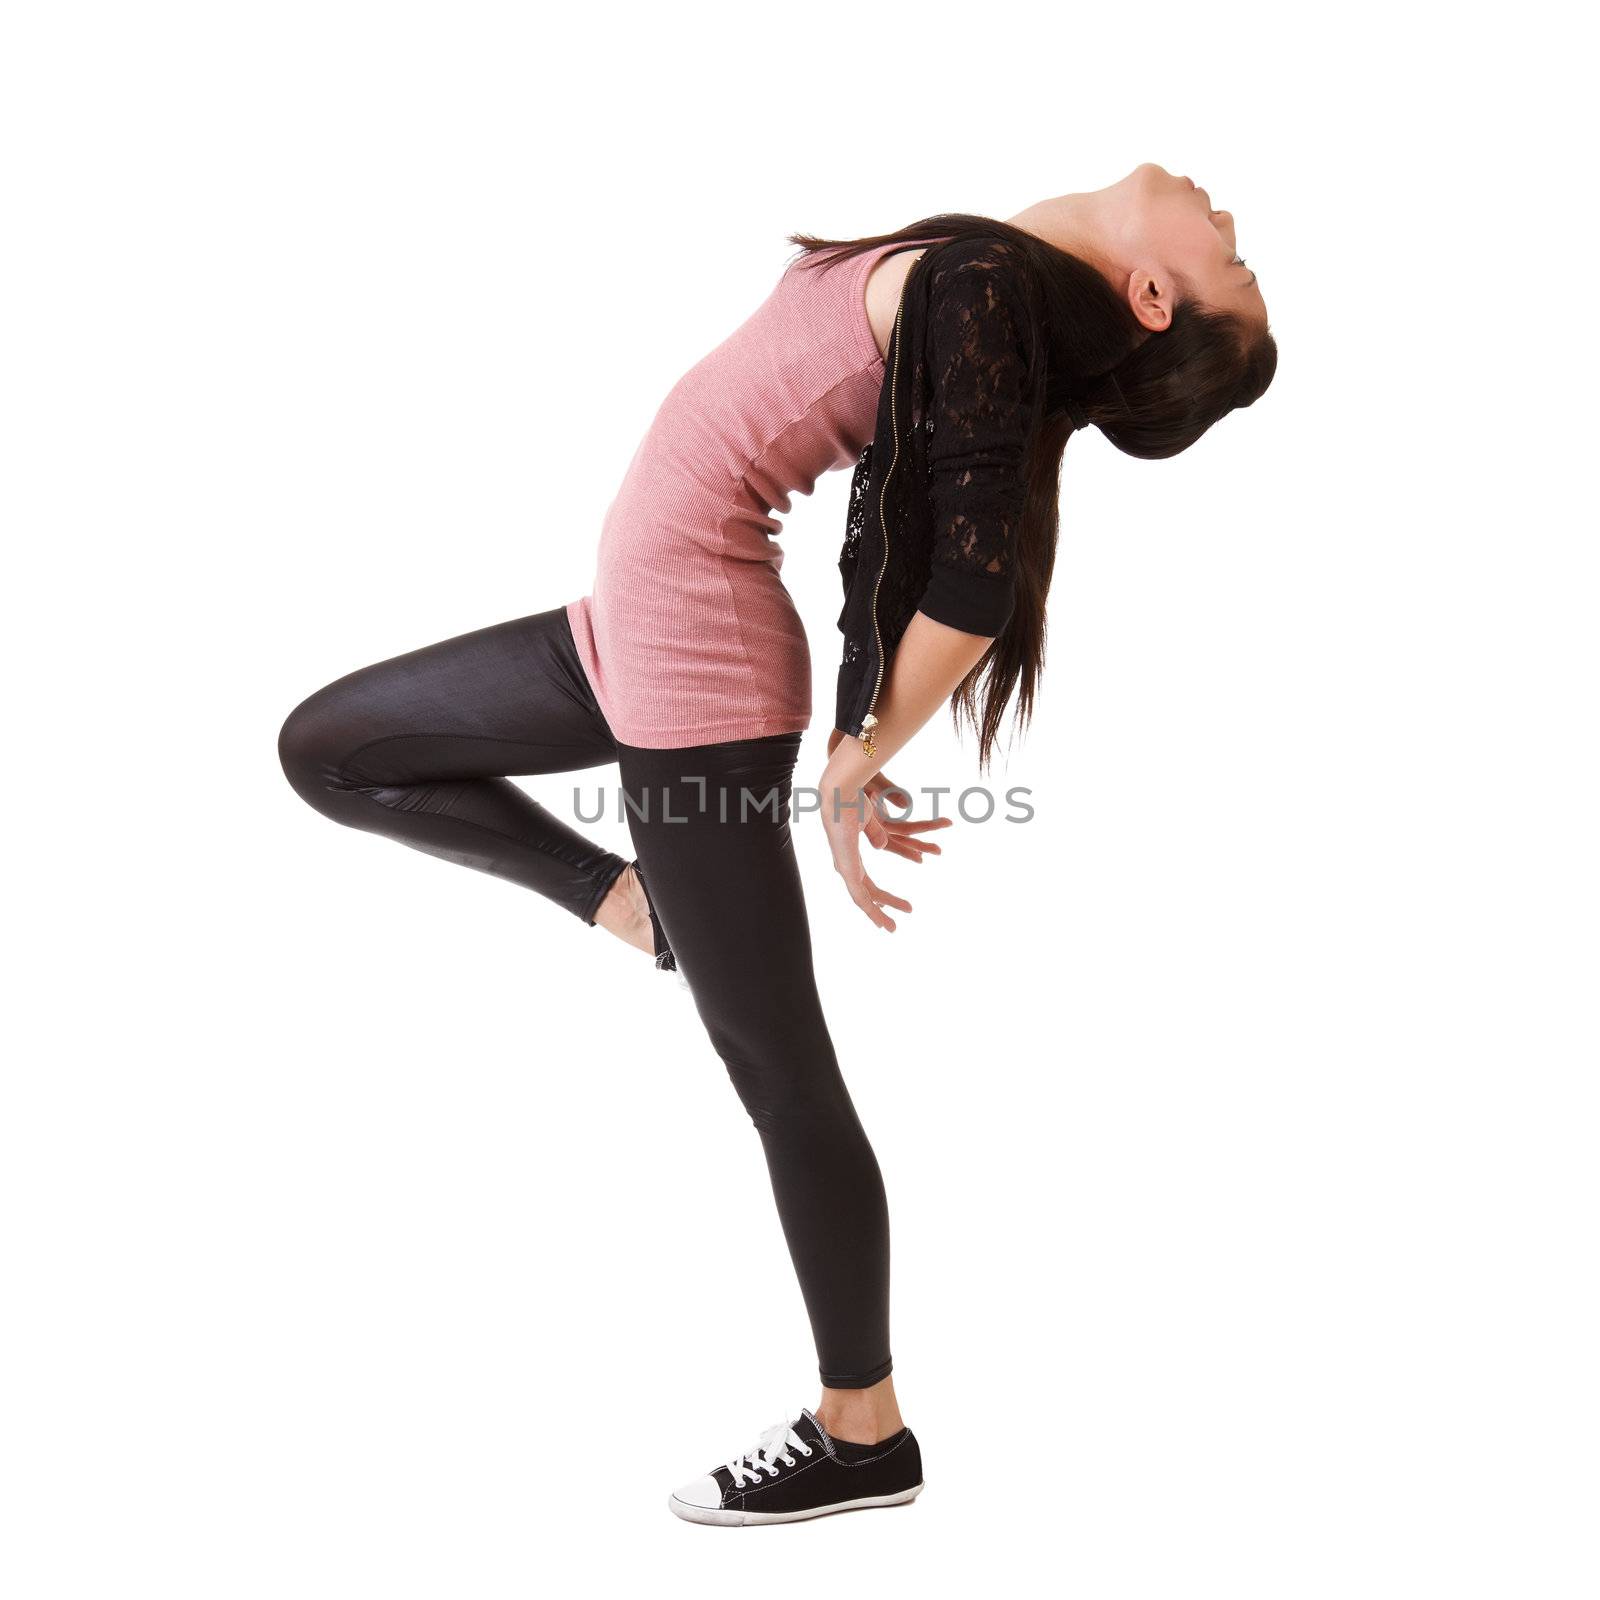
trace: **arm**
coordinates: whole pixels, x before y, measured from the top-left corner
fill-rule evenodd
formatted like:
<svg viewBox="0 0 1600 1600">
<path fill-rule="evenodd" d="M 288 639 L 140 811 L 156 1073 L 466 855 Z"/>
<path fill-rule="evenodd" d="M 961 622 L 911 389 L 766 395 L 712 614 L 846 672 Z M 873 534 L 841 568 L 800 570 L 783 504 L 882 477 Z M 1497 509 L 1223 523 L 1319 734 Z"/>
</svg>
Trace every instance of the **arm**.
<svg viewBox="0 0 1600 1600">
<path fill-rule="evenodd" d="M 824 777 L 851 791 L 865 787 L 949 698 L 992 643 L 992 638 L 964 632 L 935 621 L 920 611 L 914 614 L 892 660 L 874 734 L 875 756 L 865 757 L 861 741 L 837 733 L 837 742 L 832 741 Z"/>
<path fill-rule="evenodd" d="M 937 846 L 917 840 L 920 834 L 950 825 L 950 817 L 920 822 L 879 817 L 871 804 L 880 795 L 895 790 L 891 782 L 875 783 L 888 759 L 903 748 L 953 692 L 991 644 L 990 638 L 961 632 L 917 612 L 894 654 L 878 714 L 874 757 L 865 757 L 862 744 L 835 731 L 820 786 L 821 814 L 835 865 L 852 899 L 875 925 L 892 932 L 896 925 L 883 909 L 886 905 L 909 913 L 910 903 L 878 887 L 867 874 L 861 860 L 860 837 L 864 832 L 871 844 L 918 861 L 925 850 L 937 853 Z"/>
<path fill-rule="evenodd" d="M 927 449 L 931 576 L 918 606 L 922 614 L 961 632 L 993 638 L 1003 632 L 1013 608 L 1015 577 L 1027 497 L 1029 460 L 1043 402 L 1043 362 L 1033 343 L 1042 312 L 1015 258 L 1005 245 L 986 245 L 949 269 L 930 305 L 927 339 L 933 428 Z"/>
<path fill-rule="evenodd" d="M 821 806 L 835 865 L 853 899 L 875 925 L 894 930 L 882 906 L 910 911 L 909 904 L 879 889 L 866 874 L 860 860 L 860 837 L 915 860 L 936 846 L 905 838 L 900 830 L 941 825 L 885 822 L 862 802 L 894 788 L 881 770 L 956 689 L 1006 624 L 1013 606 L 1014 560 L 1026 499 L 1028 458 L 1043 376 L 1032 346 L 1031 317 L 1005 247 L 985 247 L 950 269 L 930 306 L 928 349 L 933 385 L 934 432 L 927 451 L 933 538 L 930 581 L 892 659 L 874 731 L 875 755 L 867 758 L 860 742 L 835 731 L 821 786 Z"/>
</svg>

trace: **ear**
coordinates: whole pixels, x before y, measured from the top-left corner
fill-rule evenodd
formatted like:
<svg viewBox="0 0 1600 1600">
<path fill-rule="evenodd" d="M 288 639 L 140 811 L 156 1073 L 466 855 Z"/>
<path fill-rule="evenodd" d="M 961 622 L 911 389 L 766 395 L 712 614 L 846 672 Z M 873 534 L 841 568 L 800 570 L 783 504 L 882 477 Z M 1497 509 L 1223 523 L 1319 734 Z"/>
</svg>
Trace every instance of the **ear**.
<svg viewBox="0 0 1600 1600">
<path fill-rule="evenodd" d="M 1142 327 L 1151 332 L 1163 332 L 1170 326 L 1174 309 L 1174 286 L 1170 278 L 1154 269 L 1144 268 L 1133 271 L 1128 278 L 1126 292 L 1129 305 Z"/>
</svg>

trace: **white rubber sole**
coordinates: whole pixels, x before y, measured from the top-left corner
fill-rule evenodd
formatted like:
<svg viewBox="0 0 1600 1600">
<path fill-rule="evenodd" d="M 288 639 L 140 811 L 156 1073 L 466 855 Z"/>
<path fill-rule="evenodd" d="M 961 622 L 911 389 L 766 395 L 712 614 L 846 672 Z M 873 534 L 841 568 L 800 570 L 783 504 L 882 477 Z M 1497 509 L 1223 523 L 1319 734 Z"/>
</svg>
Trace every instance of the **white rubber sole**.
<svg viewBox="0 0 1600 1600">
<path fill-rule="evenodd" d="M 669 1496 L 669 1509 L 681 1519 L 706 1525 L 733 1526 L 776 1524 L 810 1519 L 839 1512 L 904 1504 L 914 1500 L 925 1485 L 920 1483 L 910 1489 L 890 1495 L 867 1497 L 812 1508 L 786 1512 L 765 1512 L 703 1507 L 690 1504 L 673 1495 Z"/>
</svg>

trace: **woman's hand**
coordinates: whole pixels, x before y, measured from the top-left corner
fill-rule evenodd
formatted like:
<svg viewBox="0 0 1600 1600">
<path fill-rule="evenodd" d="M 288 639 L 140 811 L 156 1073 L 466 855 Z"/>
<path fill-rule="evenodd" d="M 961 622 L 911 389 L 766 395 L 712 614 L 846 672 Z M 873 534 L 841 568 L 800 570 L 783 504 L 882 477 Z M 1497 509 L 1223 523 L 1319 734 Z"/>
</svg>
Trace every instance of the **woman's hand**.
<svg viewBox="0 0 1600 1600">
<path fill-rule="evenodd" d="M 876 926 L 892 932 L 897 924 L 882 909 L 886 906 L 908 913 L 912 908 L 909 902 L 878 887 L 866 873 L 861 857 L 860 842 L 864 833 L 871 839 L 874 830 L 884 830 L 885 824 L 875 814 L 871 800 L 859 788 L 852 792 L 829 781 L 826 772 L 821 787 L 821 814 L 834 865 L 853 901 Z"/>
<path fill-rule="evenodd" d="M 874 846 L 919 864 L 925 854 L 940 854 L 939 846 L 921 835 L 952 824 L 949 817 L 915 821 L 882 814 L 883 805 L 909 806 L 909 795 L 881 772 L 856 789 L 834 778 L 831 770 L 824 773 L 821 789 L 821 813 L 835 867 L 852 899 L 876 926 L 894 932 L 896 924 L 883 908 L 911 912 L 911 903 L 877 886 L 864 869 L 860 846 L 863 835 Z"/>
<path fill-rule="evenodd" d="M 919 863 L 925 854 L 942 854 L 939 845 L 916 836 L 935 828 L 949 826 L 952 819 L 947 818 L 918 823 L 883 816 L 882 807 L 891 806 L 909 811 L 912 802 L 910 794 L 892 780 L 886 772 L 877 771 L 865 780 L 864 791 L 873 802 L 882 827 L 874 828 L 874 817 L 869 815 L 862 830 L 873 845 Z M 828 736 L 827 747 L 830 759 L 847 737 L 835 728 Z M 824 789 L 828 786 L 829 774 L 824 772 Z"/>
<path fill-rule="evenodd" d="M 893 782 L 884 771 L 867 781 L 864 792 L 874 805 L 863 830 L 872 845 L 920 864 L 925 854 L 938 855 L 943 853 L 937 843 L 919 836 L 932 830 L 950 826 L 953 819 L 947 817 L 917 821 L 885 814 L 884 807 L 893 807 L 909 811 L 912 803 L 909 793 Z"/>
</svg>

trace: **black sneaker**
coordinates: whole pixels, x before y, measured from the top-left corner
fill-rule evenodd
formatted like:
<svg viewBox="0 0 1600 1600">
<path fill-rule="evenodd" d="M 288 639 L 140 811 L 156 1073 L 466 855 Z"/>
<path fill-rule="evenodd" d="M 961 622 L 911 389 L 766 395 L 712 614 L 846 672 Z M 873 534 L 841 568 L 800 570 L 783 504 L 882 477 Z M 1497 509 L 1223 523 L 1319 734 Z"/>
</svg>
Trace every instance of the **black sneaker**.
<svg viewBox="0 0 1600 1600">
<path fill-rule="evenodd" d="M 716 1525 L 770 1524 L 802 1520 L 841 1511 L 902 1504 L 913 1500 L 923 1489 L 920 1449 L 908 1427 L 873 1445 L 853 1444 L 831 1438 L 808 1409 L 794 1425 L 783 1421 L 766 1431 L 752 1451 L 677 1489 L 669 1499 L 669 1509 L 683 1520 Z"/>
</svg>

